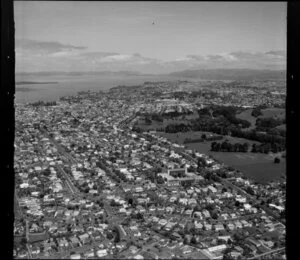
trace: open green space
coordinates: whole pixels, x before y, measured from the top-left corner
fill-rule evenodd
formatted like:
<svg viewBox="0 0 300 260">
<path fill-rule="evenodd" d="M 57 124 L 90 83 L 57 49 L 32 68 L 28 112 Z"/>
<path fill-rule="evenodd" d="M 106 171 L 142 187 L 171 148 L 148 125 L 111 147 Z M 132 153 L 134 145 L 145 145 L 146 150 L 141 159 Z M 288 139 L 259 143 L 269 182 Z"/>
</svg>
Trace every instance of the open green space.
<svg viewBox="0 0 300 260">
<path fill-rule="evenodd" d="M 253 110 L 254 109 L 248 109 L 236 115 L 237 118 L 239 119 L 246 120 L 251 123 L 251 126 L 246 130 L 250 130 L 255 128 L 256 118 L 251 115 L 251 114 Z"/>
<path fill-rule="evenodd" d="M 278 130 L 286 131 L 286 124 L 283 124 L 276 127 Z"/>
<path fill-rule="evenodd" d="M 272 154 L 244 153 L 233 153 L 213 152 L 208 153 L 218 160 L 226 164 L 231 166 L 240 171 L 247 177 L 255 180 L 260 183 L 266 183 L 270 181 L 280 179 L 286 172 L 286 162 L 284 158 L 280 158 L 281 162 L 278 164 L 274 164 L 274 157 Z"/>
<path fill-rule="evenodd" d="M 248 177 L 251 178 L 260 183 L 265 183 L 273 180 L 280 179 L 286 172 L 285 168 L 286 164 L 285 159 L 280 157 L 280 164 L 274 164 L 274 158 L 276 155 L 272 154 L 250 153 L 217 152 L 211 152 L 210 150 L 212 141 L 205 141 L 207 142 L 191 143 L 184 145 L 188 149 L 194 150 L 200 153 L 208 154 L 219 161 L 231 166 L 240 171 Z M 171 141 L 182 145 L 185 138 L 198 138 L 204 133 L 209 134 L 206 132 L 197 131 L 199 132 L 173 133 L 156 133 L 159 135 L 166 138 Z M 234 143 L 241 143 L 248 142 L 251 148 L 253 143 L 259 143 L 254 141 L 250 141 L 242 138 L 234 138 L 236 137 L 225 136 L 223 140 L 228 139 L 229 142 Z M 222 140 L 217 142 L 223 142 Z"/>
<path fill-rule="evenodd" d="M 161 136 L 166 138 L 171 141 L 179 144 L 183 144 L 183 143 L 186 138 L 195 139 L 200 139 L 202 134 L 206 134 L 208 137 L 211 133 L 210 132 L 200 131 L 189 131 L 191 132 L 179 133 L 170 133 L 158 132 L 157 134 Z M 201 153 L 209 153 L 211 148 L 211 143 L 214 141 L 204 141 L 206 142 L 190 143 L 184 145 L 189 149 L 195 150 Z M 249 151 L 251 148 L 253 143 L 258 144 L 260 143 L 256 141 L 247 140 L 247 139 L 228 136 L 224 136 L 223 140 L 219 140 L 215 142 L 223 142 L 224 140 L 228 140 L 228 142 L 233 143 L 240 143 L 242 144 L 246 142 L 249 144 Z"/>
<path fill-rule="evenodd" d="M 255 128 L 257 118 L 266 118 L 275 117 L 273 118 L 284 119 L 285 117 L 285 109 L 281 108 L 269 108 L 261 110 L 262 114 L 261 116 L 255 117 L 251 115 L 253 109 L 248 109 L 236 115 L 237 118 L 240 119 L 246 120 L 251 123 L 251 126 L 244 130 L 250 130 Z M 281 126 L 284 127 L 284 125 Z"/>
<path fill-rule="evenodd" d="M 285 109 L 281 108 L 269 108 L 261 110 L 263 114 L 264 115 L 259 116 L 259 118 L 275 117 L 280 118 L 285 118 Z"/>
</svg>

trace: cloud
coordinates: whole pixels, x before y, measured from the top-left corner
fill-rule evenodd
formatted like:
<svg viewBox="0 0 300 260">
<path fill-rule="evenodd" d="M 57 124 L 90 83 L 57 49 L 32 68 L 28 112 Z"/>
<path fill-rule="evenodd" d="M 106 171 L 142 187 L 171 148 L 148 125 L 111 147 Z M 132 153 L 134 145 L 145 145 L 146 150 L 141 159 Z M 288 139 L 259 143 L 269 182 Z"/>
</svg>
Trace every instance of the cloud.
<svg viewBox="0 0 300 260">
<path fill-rule="evenodd" d="M 184 67 L 188 68 L 203 69 L 232 68 L 264 69 L 285 69 L 286 65 L 286 51 L 270 51 L 265 53 L 259 52 L 255 52 L 237 51 L 235 52 L 221 53 L 206 55 L 198 55 L 190 54 L 185 57 L 169 62 L 169 65 L 175 68 L 183 69 Z"/>
<path fill-rule="evenodd" d="M 101 51 L 91 52 L 87 50 L 87 47 L 68 44 L 64 44 L 57 42 L 45 42 L 22 39 L 16 41 L 16 71 L 55 71 L 59 70 L 66 71 L 93 71 L 110 70 L 115 71 L 122 70 L 137 71 L 147 73 L 166 73 L 189 69 L 207 69 L 230 68 L 267 69 L 286 69 L 286 51 L 253 52 L 248 52 L 242 51 L 218 53 L 206 55 L 191 54 L 169 61 L 164 61 L 143 56 L 139 53 L 135 53 L 131 54 Z"/>
<path fill-rule="evenodd" d="M 82 46 L 76 46 L 69 44 L 64 44 L 57 42 L 52 42 L 40 41 L 25 39 L 16 39 L 15 45 L 17 50 L 20 52 L 31 52 L 37 54 L 49 54 L 63 52 L 75 50 L 83 50 L 87 48 L 88 47 Z"/>
<path fill-rule="evenodd" d="M 287 54 L 286 51 L 270 51 L 265 53 L 270 55 L 284 57 L 285 58 Z"/>
<path fill-rule="evenodd" d="M 81 56 L 88 58 L 96 59 L 100 59 L 108 56 L 118 55 L 120 53 L 110 52 L 85 52 L 87 53 L 82 53 Z"/>
</svg>

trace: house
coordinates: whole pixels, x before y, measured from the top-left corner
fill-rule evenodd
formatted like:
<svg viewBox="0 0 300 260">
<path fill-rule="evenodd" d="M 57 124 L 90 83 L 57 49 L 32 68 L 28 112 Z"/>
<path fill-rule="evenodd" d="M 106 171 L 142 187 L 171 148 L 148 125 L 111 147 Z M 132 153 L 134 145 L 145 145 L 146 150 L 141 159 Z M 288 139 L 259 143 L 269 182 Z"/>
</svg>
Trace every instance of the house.
<svg viewBox="0 0 300 260">
<path fill-rule="evenodd" d="M 234 230 L 235 228 L 234 224 L 230 223 L 228 223 L 227 226 L 230 231 Z"/>
<path fill-rule="evenodd" d="M 202 215 L 200 211 L 195 211 L 194 213 L 194 217 L 197 218 L 198 218 L 202 219 Z"/>
<path fill-rule="evenodd" d="M 172 203 L 176 201 L 177 199 L 177 197 L 173 196 L 170 198 L 170 202 Z"/>
<path fill-rule="evenodd" d="M 39 254 L 40 252 L 40 248 L 35 246 L 34 245 L 31 249 L 31 253 L 34 254 Z"/>
<path fill-rule="evenodd" d="M 89 257 L 94 257 L 95 255 L 93 249 L 90 250 L 84 253 L 84 255 L 86 258 Z"/>
<path fill-rule="evenodd" d="M 59 246 L 62 247 L 68 247 L 69 245 L 68 240 L 67 242 L 66 238 L 63 238 L 59 240 Z"/>
<path fill-rule="evenodd" d="M 192 252 L 192 248 L 190 246 L 186 245 L 182 247 L 181 250 L 183 254 L 188 254 Z"/>
<path fill-rule="evenodd" d="M 239 246 L 235 246 L 234 249 L 239 252 L 242 253 L 244 252 L 244 249 L 243 248 Z"/>
<path fill-rule="evenodd" d="M 200 222 L 196 222 L 195 220 L 194 224 L 196 229 L 202 229 L 203 227 L 202 223 Z"/>
<path fill-rule="evenodd" d="M 176 232 L 174 232 L 171 234 L 171 238 L 175 240 L 180 240 L 183 238 Z"/>
<path fill-rule="evenodd" d="M 184 214 L 190 216 L 192 215 L 193 210 L 191 209 L 189 209 L 185 211 Z"/>
<path fill-rule="evenodd" d="M 135 192 L 143 192 L 143 188 L 139 186 L 135 188 Z"/>
<path fill-rule="evenodd" d="M 248 238 L 250 237 L 246 238 L 246 241 L 248 241 L 253 245 L 256 247 L 260 246 L 262 244 L 256 240 L 252 238 Z"/>
<path fill-rule="evenodd" d="M 205 230 L 211 230 L 212 229 L 212 225 L 207 223 L 204 223 L 204 226 Z"/>
<path fill-rule="evenodd" d="M 195 198 L 192 198 L 188 200 L 188 204 L 191 205 L 192 205 L 196 206 L 197 204 L 197 202 Z"/>
<path fill-rule="evenodd" d="M 74 237 L 70 237 L 71 242 L 74 248 L 75 247 L 82 245 L 81 244 L 79 240 L 76 236 L 72 236 Z"/>
<path fill-rule="evenodd" d="M 165 219 L 160 219 L 158 223 L 163 226 L 167 224 L 167 220 Z"/>
<path fill-rule="evenodd" d="M 202 213 L 205 217 L 206 218 L 210 218 L 210 214 L 209 211 L 205 210 L 203 210 Z"/>
<path fill-rule="evenodd" d="M 246 203 L 243 205 L 246 211 L 247 209 L 249 212 L 252 206 L 250 204 Z"/>
<path fill-rule="evenodd" d="M 220 244 L 222 245 L 212 246 L 214 247 L 209 247 L 207 250 L 211 253 L 218 253 L 223 251 L 227 248 L 226 244 Z"/>
<path fill-rule="evenodd" d="M 249 225 L 249 224 L 246 220 L 242 220 L 239 222 L 241 222 L 244 227 L 250 226 Z"/>
<path fill-rule="evenodd" d="M 149 207 L 149 211 L 152 212 L 156 211 L 156 209 L 153 205 Z"/>
<path fill-rule="evenodd" d="M 236 218 L 237 217 L 235 213 L 231 213 L 230 215 L 232 219 Z"/>
<path fill-rule="evenodd" d="M 180 198 L 179 200 L 179 204 L 180 203 L 184 205 L 187 205 L 188 201 L 188 199 L 186 198 Z"/>
<path fill-rule="evenodd" d="M 20 258 L 24 258 L 27 257 L 27 251 L 25 250 L 21 250 L 19 251 L 17 256 Z"/>
<path fill-rule="evenodd" d="M 66 234 L 67 232 L 67 228 L 65 227 L 61 227 L 56 231 L 60 234 Z"/>
<path fill-rule="evenodd" d="M 238 228 L 242 228 L 242 225 L 240 221 L 235 221 L 234 223 L 237 229 Z"/>
<path fill-rule="evenodd" d="M 39 226 L 35 223 L 34 222 L 31 226 L 31 229 L 30 227 L 29 232 L 34 233 L 32 232 L 37 232 L 39 230 Z"/>
<path fill-rule="evenodd" d="M 220 240 L 224 240 L 226 242 L 231 239 L 231 236 L 229 235 L 227 236 L 218 236 L 219 241 Z"/>
<path fill-rule="evenodd" d="M 232 251 L 228 254 L 234 259 L 235 259 L 241 256 L 242 254 L 240 252 L 234 251 Z"/>
<path fill-rule="evenodd" d="M 219 231 L 224 230 L 224 226 L 221 224 L 216 224 L 215 226 L 215 230 L 218 232 Z"/>
<path fill-rule="evenodd" d="M 71 256 L 70 254 L 70 259 L 81 259 L 81 258 L 80 254 L 72 254 Z"/>
<path fill-rule="evenodd" d="M 274 242 L 272 241 L 263 241 L 263 244 L 270 248 L 272 248 L 274 246 Z"/>
<path fill-rule="evenodd" d="M 217 189 L 210 185 L 207 187 L 212 193 L 216 193 L 217 191 Z"/>
<path fill-rule="evenodd" d="M 249 248 L 252 253 L 255 254 L 256 254 L 257 250 L 255 246 L 247 243 L 246 242 L 245 247 Z"/>
</svg>

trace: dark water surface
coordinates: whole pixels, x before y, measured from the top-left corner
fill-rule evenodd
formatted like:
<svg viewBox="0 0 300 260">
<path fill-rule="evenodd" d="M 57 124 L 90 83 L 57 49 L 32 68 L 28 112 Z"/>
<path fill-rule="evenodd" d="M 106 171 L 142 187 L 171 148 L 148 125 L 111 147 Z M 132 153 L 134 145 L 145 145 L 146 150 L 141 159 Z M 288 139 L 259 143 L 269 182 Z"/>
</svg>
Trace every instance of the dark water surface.
<svg viewBox="0 0 300 260">
<path fill-rule="evenodd" d="M 48 101 L 57 100 L 63 96 L 76 94 L 79 91 L 83 91 L 92 90 L 90 91 L 106 90 L 119 85 L 135 85 L 142 84 L 146 81 L 165 81 L 184 80 L 188 80 L 187 78 L 160 75 L 150 76 L 128 76 L 94 75 L 72 76 L 59 75 L 53 76 L 41 76 L 37 75 L 33 76 L 32 75 L 20 76 L 16 75 L 16 82 L 24 81 L 31 82 L 57 82 L 57 84 L 35 84 L 17 85 L 16 88 L 15 103 L 21 103 L 34 102 L 39 100 Z M 22 91 L 22 87 L 26 87 L 26 91 Z M 190 81 L 202 81 L 199 79 L 195 80 L 189 80 Z"/>
</svg>

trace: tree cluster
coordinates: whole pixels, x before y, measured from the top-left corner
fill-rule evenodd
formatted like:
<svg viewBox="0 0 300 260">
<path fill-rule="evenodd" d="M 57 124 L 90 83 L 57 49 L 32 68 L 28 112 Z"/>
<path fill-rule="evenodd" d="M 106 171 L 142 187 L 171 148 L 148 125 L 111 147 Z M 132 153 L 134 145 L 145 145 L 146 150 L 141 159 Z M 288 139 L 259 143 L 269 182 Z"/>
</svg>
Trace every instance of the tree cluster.
<svg viewBox="0 0 300 260">
<path fill-rule="evenodd" d="M 182 123 L 180 124 L 170 124 L 165 127 L 165 132 L 168 133 L 187 132 L 191 130 L 191 127 L 186 125 Z"/>
<path fill-rule="evenodd" d="M 242 131 L 238 129 L 235 129 L 231 131 L 231 135 L 234 137 L 244 138 L 250 140 L 257 141 L 263 143 L 277 143 L 285 146 L 285 138 L 280 136 L 276 136 L 267 134 L 260 133 L 254 130 L 250 131 Z"/>
<path fill-rule="evenodd" d="M 42 106 L 55 106 L 57 105 L 56 101 L 48 102 L 41 101 L 37 101 L 29 104 L 35 107 Z"/>
<path fill-rule="evenodd" d="M 256 108 L 252 110 L 251 114 L 253 117 L 257 117 L 262 115 L 261 109 L 260 108 Z"/>
<path fill-rule="evenodd" d="M 232 144 L 227 141 L 225 141 L 221 143 L 213 142 L 211 144 L 211 151 L 220 152 L 244 152 L 244 153 L 248 152 L 249 146 L 249 145 L 246 141 L 244 144 L 238 143 Z"/>
<path fill-rule="evenodd" d="M 256 121 L 256 129 L 259 131 L 266 131 L 270 129 L 272 129 L 279 125 L 284 124 L 285 120 L 279 119 L 277 119 L 273 117 L 270 117 L 266 118 L 258 118 Z"/>
<path fill-rule="evenodd" d="M 190 143 L 195 143 L 207 141 L 213 141 L 222 140 L 223 138 L 223 136 L 219 135 L 214 135 L 216 136 L 207 137 L 204 133 L 201 137 L 201 138 L 192 139 L 190 138 L 186 138 L 183 143 L 185 144 Z"/>
<path fill-rule="evenodd" d="M 267 153 L 271 152 L 275 153 L 280 152 L 284 150 L 284 146 L 277 143 L 263 143 L 261 144 L 254 144 L 253 143 L 251 152 L 254 153 Z"/>
</svg>

